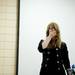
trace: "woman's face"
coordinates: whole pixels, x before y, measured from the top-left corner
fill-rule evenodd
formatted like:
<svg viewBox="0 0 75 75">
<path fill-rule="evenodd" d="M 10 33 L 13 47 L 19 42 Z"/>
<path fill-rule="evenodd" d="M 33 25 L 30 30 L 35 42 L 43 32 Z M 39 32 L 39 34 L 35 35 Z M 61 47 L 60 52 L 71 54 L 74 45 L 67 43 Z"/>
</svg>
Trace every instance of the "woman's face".
<svg viewBox="0 0 75 75">
<path fill-rule="evenodd" d="M 50 27 L 49 30 L 49 35 L 50 33 L 53 37 L 57 35 L 56 29 L 52 27 Z"/>
<path fill-rule="evenodd" d="M 49 31 L 56 31 L 55 28 L 51 28 L 50 26 Z"/>
</svg>

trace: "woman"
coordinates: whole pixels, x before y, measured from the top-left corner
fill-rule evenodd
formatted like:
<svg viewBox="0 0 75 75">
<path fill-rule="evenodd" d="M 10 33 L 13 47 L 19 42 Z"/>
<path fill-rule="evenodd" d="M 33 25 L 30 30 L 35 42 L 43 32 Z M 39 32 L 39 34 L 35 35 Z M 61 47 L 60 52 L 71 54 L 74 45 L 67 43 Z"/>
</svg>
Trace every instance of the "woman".
<svg viewBox="0 0 75 75">
<path fill-rule="evenodd" d="M 40 75 L 66 75 L 66 73 L 69 75 L 71 75 L 70 63 L 68 55 L 68 51 L 67 48 L 66 43 L 62 42 L 60 37 L 60 33 L 58 25 L 55 23 L 53 22 L 49 24 L 47 28 L 46 35 L 46 39 L 44 40 L 42 39 L 39 44 L 38 47 L 39 53 L 40 51 L 43 55 L 42 63 L 41 66 Z"/>
</svg>

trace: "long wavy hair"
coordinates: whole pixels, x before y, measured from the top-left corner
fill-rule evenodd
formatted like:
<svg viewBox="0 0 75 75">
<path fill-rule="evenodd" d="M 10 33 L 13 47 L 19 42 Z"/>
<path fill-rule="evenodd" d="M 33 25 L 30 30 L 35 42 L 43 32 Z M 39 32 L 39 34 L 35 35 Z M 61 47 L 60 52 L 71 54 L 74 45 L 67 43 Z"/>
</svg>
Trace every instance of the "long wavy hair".
<svg viewBox="0 0 75 75">
<path fill-rule="evenodd" d="M 56 47 L 60 48 L 61 47 L 61 43 L 60 32 L 59 28 L 57 23 L 53 22 L 52 21 L 49 25 L 48 23 L 46 34 L 46 38 L 49 34 L 49 28 L 54 28 L 56 31 L 56 35 L 54 39 L 56 40 L 52 40 L 52 38 L 48 45 L 47 48 L 52 48 Z"/>
</svg>

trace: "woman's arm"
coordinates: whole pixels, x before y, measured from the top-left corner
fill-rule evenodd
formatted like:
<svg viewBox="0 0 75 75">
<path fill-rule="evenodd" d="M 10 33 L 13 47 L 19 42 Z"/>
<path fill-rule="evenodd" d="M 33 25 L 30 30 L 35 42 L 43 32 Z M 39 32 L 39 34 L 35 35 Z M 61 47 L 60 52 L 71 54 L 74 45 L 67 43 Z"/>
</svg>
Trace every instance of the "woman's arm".
<svg viewBox="0 0 75 75">
<path fill-rule="evenodd" d="M 41 40 L 38 47 L 39 51 L 42 52 L 43 50 L 43 49 L 47 48 L 48 45 L 52 38 L 56 36 L 56 31 L 55 30 L 51 31 L 53 30 L 49 30 L 49 34 L 46 38 L 45 40 Z"/>
<path fill-rule="evenodd" d="M 51 37 L 49 36 L 47 37 L 46 38 L 42 43 L 42 47 L 43 49 L 47 48 L 48 45 L 51 39 Z"/>
<path fill-rule="evenodd" d="M 72 71 L 71 70 L 69 57 L 68 52 L 67 46 L 64 42 L 62 45 L 62 51 L 63 49 L 62 53 L 63 57 L 62 55 L 63 59 L 63 63 L 65 68 L 67 72 L 67 75 L 72 75 Z"/>
<path fill-rule="evenodd" d="M 48 45 L 51 40 L 55 35 L 56 37 L 56 31 L 51 31 L 50 29 L 49 34 L 43 42 L 42 45 L 43 49 L 47 48 Z"/>
<path fill-rule="evenodd" d="M 43 52 L 47 47 L 48 44 L 50 40 L 49 36 L 48 38 L 47 36 L 46 40 L 41 40 L 39 43 L 38 48 L 39 52 Z"/>
<path fill-rule="evenodd" d="M 42 44 L 43 40 L 42 39 L 39 43 L 38 48 L 39 52 L 43 52 L 45 50 L 42 48 Z"/>
</svg>

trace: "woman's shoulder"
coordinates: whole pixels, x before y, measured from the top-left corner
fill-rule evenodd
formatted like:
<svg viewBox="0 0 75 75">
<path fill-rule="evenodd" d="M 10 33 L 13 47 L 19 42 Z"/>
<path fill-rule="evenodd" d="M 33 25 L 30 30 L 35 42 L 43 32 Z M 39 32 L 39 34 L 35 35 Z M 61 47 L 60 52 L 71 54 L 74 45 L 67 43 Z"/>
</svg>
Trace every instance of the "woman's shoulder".
<svg viewBox="0 0 75 75">
<path fill-rule="evenodd" d="M 41 45 L 44 40 L 42 38 L 39 42 L 39 45 Z"/>
<path fill-rule="evenodd" d="M 62 45 L 66 45 L 66 42 L 62 41 L 61 44 Z"/>
<path fill-rule="evenodd" d="M 67 47 L 66 42 L 62 41 L 61 43 L 61 47 Z"/>
<path fill-rule="evenodd" d="M 40 42 L 42 42 L 46 39 L 41 39 Z"/>
</svg>

